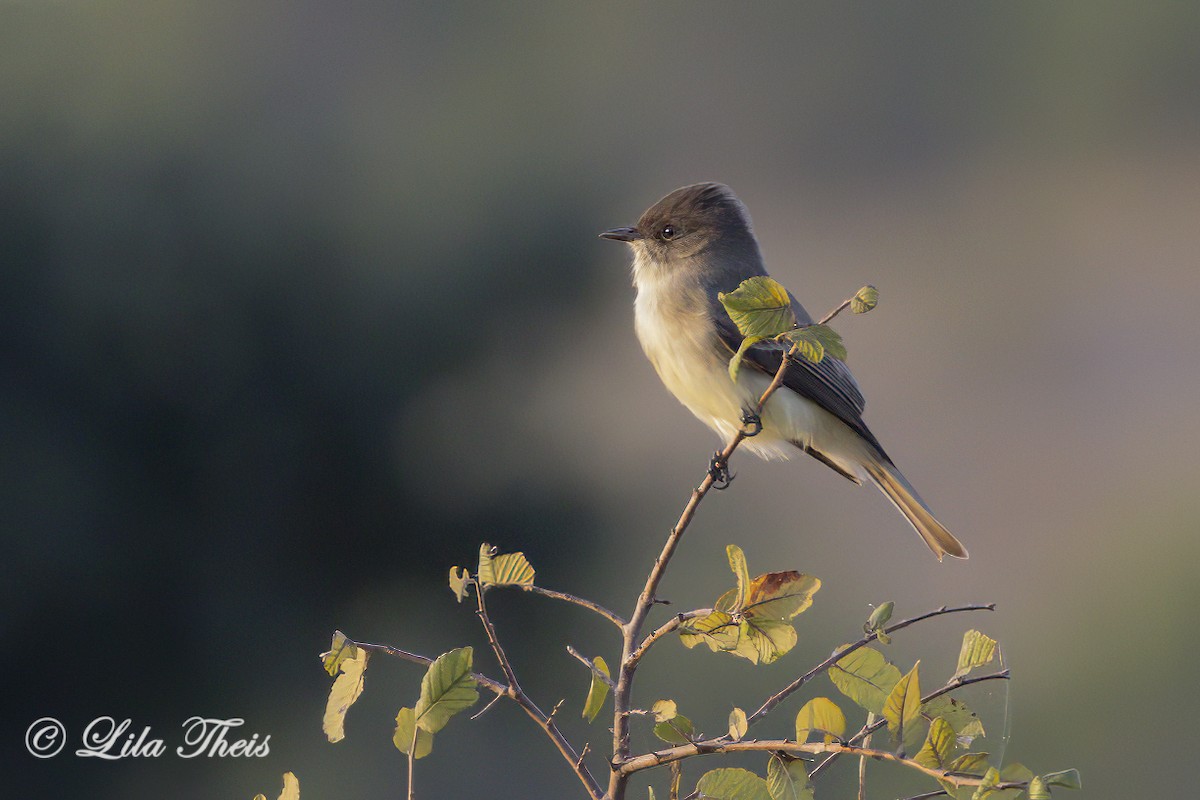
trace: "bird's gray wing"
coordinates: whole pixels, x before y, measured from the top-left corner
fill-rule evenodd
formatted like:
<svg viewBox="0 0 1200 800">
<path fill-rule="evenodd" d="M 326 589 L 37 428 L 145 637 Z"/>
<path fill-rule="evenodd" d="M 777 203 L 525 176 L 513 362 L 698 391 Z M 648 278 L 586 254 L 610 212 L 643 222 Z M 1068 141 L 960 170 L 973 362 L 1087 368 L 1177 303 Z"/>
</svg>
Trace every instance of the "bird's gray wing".
<svg viewBox="0 0 1200 800">
<path fill-rule="evenodd" d="M 784 375 L 783 385 L 830 412 L 874 447 L 884 459 L 890 460 L 861 417 L 866 401 L 845 362 L 827 355 L 816 365 L 803 358 L 793 359 Z M 766 339 L 750 347 L 744 354 L 743 368 L 751 367 L 773 376 L 778 370 L 785 353 L 784 344 Z M 719 336 L 732 354 L 740 347 L 743 337 L 732 320 L 721 308 L 714 313 Z"/>
</svg>

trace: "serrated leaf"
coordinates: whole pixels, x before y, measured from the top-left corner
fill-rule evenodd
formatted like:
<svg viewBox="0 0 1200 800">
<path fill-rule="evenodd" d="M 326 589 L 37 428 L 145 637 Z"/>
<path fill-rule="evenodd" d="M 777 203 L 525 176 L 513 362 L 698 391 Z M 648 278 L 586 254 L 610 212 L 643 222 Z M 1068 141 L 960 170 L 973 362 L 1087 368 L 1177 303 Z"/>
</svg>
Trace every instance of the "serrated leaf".
<svg viewBox="0 0 1200 800">
<path fill-rule="evenodd" d="M 1081 781 L 1081 777 L 1078 769 L 1073 768 L 1071 769 L 1045 774 L 1042 778 L 1043 782 L 1048 786 L 1058 786 L 1070 789 L 1079 790 L 1082 788 Z"/>
<path fill-rule="evenodd" d="M 356 657 L 359 651 L 357 645 L 340 631 L 335 631 L 332 638 L 330 649 L 320 655 L 323 667 L 330 676 L 337 677 L 342 663 L 345 659 Z"/>
<path fill-rule="evenodd" d="M 802 759 L 785 759 L 777 755 L 772 755 L 768 763 L 766 783 L 771 800 L 813 800 L 814 792 Z"/>
<path fill-rule="evenodd" d="M 468 586 L 469 573 L 466 569 L 455 566 L 450 569 L 449 576 L 449 587 L 456 597 L 460 604 L 468 595 L 467 584 Z"/>
<path fill-rule="evenodd" d="M 331 743 L 344 739 L 344 722 L 346 713 L 362 693 L 364 686 L 363 676 L 370 652 L 356 647 L 356 652 L 341 659 L 339 663 L 340 674 L 336 678 L 331 688 L 323 719 L 323 730 Z"/>
<path fill-rule="evenodd" d="M 746 559 L 741 548 L 731 543 L 727 548 L 727 556 L 730 567 L 735 576 L 736 584 L 736 610 L 742 610 L 746 604 L 750 585 L 750 581 Z"/>
<path fill-rule="evenodd" d="M 736 383 L 745 352 L 753 346 L 768 337 L 758 336 L 745 336 L 740 344 L 738 349 L 731 358 L 728 367 L 728 372 L 731 380 Z"/>
<path fill-rule="evenodd" d="M 761 619 L 757 617 L 745 617 L 739 626 L 739 638 L 737 646 L 730 652 L 748 659 L 753 663 L 771 664 L 788 652 L 796 645 L 798 638 L 795 629 L 789 622 L 773 619 Z"/>
<path fill-rule="evenodd" d="M 794 327 L 796 322 L 787 290 L 775 280 L 767 276 L 754 276 L 743 281 L 736 290 L 726 293 L 718 293 L 718 298 L 743 336 L 774 337 Z"/>
<path fill-rule="evenodd" d="M 948 722 L 939 717 L 933 720 L 924 744 L 915 757 L 916 762 L 924 766 L 936 769 L 945 769 L 956 746 L 955 732 Z"/>
<path fill-rule="evenodd" d="M 840 739 L 845 735 L 846 723 L 844 714 L 834 702 L 824 697 L 816 697 L 805 703 L 797 714 L 796 721 L 796 741 L 804 743 L 813 732 L 822 734 L 825 744 Z"/>
<path fill-rule="evenodd" d="M 485 543 L 481 546 L 478 574 L 479 581 L 484 586 L 530 585 L 534 583 L 535 571 L 522 552 L 497 555 L 496 548 Z"/>
<path fill-rule="evenodd" d="M 471 671 L 474 648 L 465 647 L 450 651 L 438 657 L 429 667 L 422 681 L 420 697 L 415 708 L 417 725 L 430 733 L 436 733 L 444 727 L 452 716 L 472 706 L 479 698 L 475 679 Z"/>
<path fill-rule="evenodd" d="M 669 699 L 657 700 L 653 705 L 651 709 L 657 723 L 658 722 L 664 722 L 674 718 L 678 715 L 677 705 L 675 701 Z"/>
<path fill-rule="evenodd" d="M 766 781 L 748 770 L 736 768 L 723 768 L 710 771 L 701 777 L 697 784 L 696 789 L 701 798 L 708 800 L 773 800 L 768 790 Z"/>
<path fill-rule="evenodd" d="M 996 792 L 996 786 L 1000 781 L 1000 772 L 993 767 L 988 769 L 984 775 L 980 784 L 976 789 L 972 796 L 972 800 L 983 800 L 989 796 Z"/>
<path fill-rule="evenodd" d="M 609 684 L 593 671 L 591 677 L 591 682 L 582 715 L 589 723 L 593 721 L 602 708 L 609 691 Z M 610 673 L 605 660 L 598 656 L 592 660 L 593 666 L 605 676 L 610 678 Z"/>
<path fill-rule="evenodd" d="M 735 741 L 742 739 L 745 735 L 748 729 L 748 721 L 747 716 L 743 709 L 736 707 L 731 711 L 729 718 L 729 737 Z"/>
<path fill-rule="evenodd" d="M 948 722 L 955 733 L 958 745 L 964 748 L 969 747 L 974 739 L 985 735 L 984 727 L 977 714 L 962 702 L 947 695 L 941 695 L 922 705 L 922 715 L 931 721 L 935 718 L 941 718 Z"/>
<path fill-rule="evenodd" d="M 794 343 L 802 341 L 815 342 L 820 345 L 823 354 L 844 361 L 848 355 L 841 337 L 838 333 L 827 325 L 819 324 L 813 324 L 796 329 L 785 334 L 785 338 Z M 818 358 L 818 362 L 822 359 Z"/>
<path fill-rule="evenodd" d="M 818 578 L 793 571 L 768 573 L 760 575 L 750 582 L 745 603 L 742 608 L 743 614 L 749 617 L 766 618 L 784 620 L 793 618 L 809 608 L 812 604 L 813 596 L 821 588 L 821 582 Z"/>
<path fill-rule="evenodd" d="M 993 659 L 997 641 L 973 629 L 967 631 L 964 635 L 958 660 L 957 668 L 953 677 L 965 676 L 974 668 L 987 664 Z"/>
<path fill-rule="evenodd" d="M 393 736 L 394 746 L 401 752 L 407 754 L 412 748 L 414 759 L 419 759 L 428 755 L 432 751 L 433 734 L 418 725 L 415 710 L 409 706 L 400 709 L 396 717 L 396 726 Z"/>
<path fill-rule="evenodd" d="M 737 646 L 739 636 L 738 627 L 733 621 L 732 615 L 724 611 L 714 611 L 706 616 L 690 620 L 679 628 L 680 638 L 685 647 L 691 648 L 702 642 L 707 644 L 713 652 L 731 650 Z"/>
<path fill-rule="evenodd" d="M 825 355 L 825 349 L 819 338 L 810 331 L 807 326 L 790 331 L 784 336 L 794 347 L 794 354 L 799 356 L 814 364 L 820 363 Z"/>
<path fill-rule="evenodd" d="M 878 292 L 875 287 L 870 284 L 861 288 L 851 300 L 850 307 L 852 312 L 856 314 L 866 313 L 874 309 L 878 303 Z"/>
<path fill-rule="evenodd" d="M 694 737 L 694 728 L 690 719 L 682 715 L 676 715 L 670 719 L 657 723 L 653 729 L 653 734 L 663 741 L 673 745 L 680 745 L 689 743 Z"/>
<path fill-rule="evenodd" d="M 1051 794 L 1043 779 L 1035 776 L 1030 782 L 1027 788 L 1027 794 L 1028 800 L 1051 800 Z"/>
<path fill-rule="evenodd" d="M 898 741 L 903 741 L 905 730 L 919 717 L 921 704 L 918 668 L 919 670 L 919 660 L 911 670 L 896 683 L 884 704 L 882 714 L 887 721 L 888 729 Z"/>
<path fill-rule="evenodd" d="M 880 651 L 868 647 L 861 647 L 842 658 L 829 670 L 829 678 L 843 694 L 868 711 L 881 716 L 887 698 L 901 677 L 899 669 L 889 663 Z"/>
</svg>

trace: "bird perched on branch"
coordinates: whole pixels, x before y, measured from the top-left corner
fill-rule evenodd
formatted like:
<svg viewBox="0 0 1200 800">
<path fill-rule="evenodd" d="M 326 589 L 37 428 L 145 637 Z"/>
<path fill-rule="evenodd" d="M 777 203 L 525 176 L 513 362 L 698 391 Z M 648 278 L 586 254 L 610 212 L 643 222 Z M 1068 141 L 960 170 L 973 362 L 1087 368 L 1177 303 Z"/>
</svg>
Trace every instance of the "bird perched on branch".
<svg viewBox="0 0 1200 800">
<path fill-rule="evenodd" d="M 768 274 L 745 207 L 726 185 L 703 183 L 676 189 L 649 208 L 635 226 L 610 229 L 599 236 L 631 245 L 633 281 L 636 288 L 635 328 L 642 347 L 668 390 L 691 412 L 728 441 L 750 417 L 786 355 L 785 345 L 770 338 L 747 348 L 735 380 L 728 370 L 730 358 L 741 346 L 743 337 L 717 296 L 735 291 L 745 279 Z M 743 445 L 763 458 L 788 457 L 802 450 L 859 485 L 866 479 L 874 483 L 903 514 L 940 561 L 944 555 L 967 559 L 967 550 L 933 515 L 929 508 L 885 452 L 862 418 L 865 401 L 846 363 L 828 354 L 817 363 L 801 359 L 790 360 L 781 385 L 758 414 L 761 430 Z M 811 316 L 790 294 L 793 313 L 801 326 L 812 322 Z"/>
</svg>

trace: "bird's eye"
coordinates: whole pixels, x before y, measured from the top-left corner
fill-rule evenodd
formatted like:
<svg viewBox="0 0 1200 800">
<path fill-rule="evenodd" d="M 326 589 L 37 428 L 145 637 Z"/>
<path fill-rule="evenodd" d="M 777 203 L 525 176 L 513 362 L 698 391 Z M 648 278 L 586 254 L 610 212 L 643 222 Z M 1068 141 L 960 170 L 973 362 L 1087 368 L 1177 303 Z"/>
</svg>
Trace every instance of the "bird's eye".
<svg viewBox="0 0 1200 800">
<path fill-rule="evenodd" d="M 664 240 L 672 240 L 677 234 L 677 229 L 672 225 L 669 224 L 662 227 L 660 231 L 660 237 Z"/>
</svg>

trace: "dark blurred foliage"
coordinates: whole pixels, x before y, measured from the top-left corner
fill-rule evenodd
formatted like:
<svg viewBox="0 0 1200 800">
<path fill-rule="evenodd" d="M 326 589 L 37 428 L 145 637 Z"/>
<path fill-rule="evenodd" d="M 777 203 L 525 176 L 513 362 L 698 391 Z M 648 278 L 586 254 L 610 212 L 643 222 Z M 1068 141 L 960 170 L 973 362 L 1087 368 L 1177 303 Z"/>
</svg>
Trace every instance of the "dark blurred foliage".
<svg viewBox="0 0 1200 800">
<path fill-rule="evenodd" d="M 1183 564 L 1196 555 L 1195 452 L 1177 441 L 1196 404 L 1195 267 L 1197 12 L 1185 4 L 1129 8 L 1040 3 L 767 6 L 733 9 L 717 5 L 222 4 L 91 3 L 0 3 L 0 466 L 0 628 L 10 663 L 3 752 L 10 795 L 273 798 L 284 770 L 296 771 L 305 797 L 385 797 L 399 794 L 404 764 L 390 743 L 391 716 L 418 693 L 419 669 L 376 659 L 342 744 L 324 743 L 319 722 L 328 683 L 315 658 L 334 629 L 432 654 L 470 642 L 493 673 L 473 616 L 444 590 L 447 567 L 472 563 L 480 540 L 526 551 L 548 584 L 626 606 L 713 443 L 654 383 L 632 340 L 623 252 L 593 239 L 677 185 L 705 178 L 728 181 L 747 199 L 779 276 L 816 311 L 872 279 L 895 316 L 849 325 L 851 352 L 879 419 L 974 552 L 969 568 L 935 567 L 883 504 L 799 467 L 746 465 L 738 487 L 705 510 L 673 591 L 703 605 L 727 582 L 720 548 L 738 540 L 759 570 L 796 565 L 827 578 L 808 635 L 818 649 L 852 636 L 870 601 L 999 600 L 1006 617 L 947 626 L 935 644 L 945 651 L 967 624 L 994 631 L 1016 657 L 1014 751 L 1036 769 L 1082 766 L 1088 783 L 1168 796 L 1185 784 L 1166 753 L 1147 747 L 1124 775 L 1108 754 L 1124 737 L 1186 739 L 1200 698 L 1153 676 L 1186 674 L 1197 648 L 1175 644 L 1199 596 Z M 476 723 L 455 720 L 417 775 L 424 796 L 572 796 L 572 778 L 514 708 L 499 706 Z M 259 760 L 34 761 L 20 742 L 33 718 L 56 715 L 73 735 L 102 713 L 148 725 L 172 747 L 187 716 L 245 717 L 245 731 L 272 735 L 270 757 Z M 540 703 L 581 702 L 587 683 L 561 646 L 613 647 L 606 628 L 533 597 L 496 602 L 496 618 Z M 646 675 L 655 692 L 676 692 L 683 677 L 715 676 L 714 719 L 786 679 L 687 655 L 672 643 Z M 813 533 L 795 547 L 796 513 L 747 517 L 747 509 L 778 508 L 780 492 L 795 492 Z M 833 530 L 867 531 L 879 559 L 836 548 Z M 572 722 L 572 735 L 603 743 L 606 731 Z M 1105 713 L 1122 692 L 1142 698 Z"/>
</svg>

